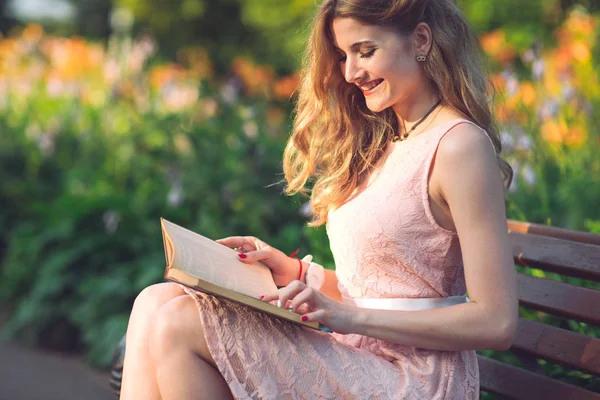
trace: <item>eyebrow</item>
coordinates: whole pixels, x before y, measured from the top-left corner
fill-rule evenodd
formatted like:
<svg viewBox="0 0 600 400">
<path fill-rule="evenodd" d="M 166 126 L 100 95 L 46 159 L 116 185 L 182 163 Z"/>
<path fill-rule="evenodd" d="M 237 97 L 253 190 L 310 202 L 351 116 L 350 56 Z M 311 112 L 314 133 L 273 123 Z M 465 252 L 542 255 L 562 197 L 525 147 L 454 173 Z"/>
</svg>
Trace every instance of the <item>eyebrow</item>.
<svg viewBox="0 0 600 400">
<path fill-rule="evenodd" d="M 355 51 L 359 49 L 360 49 L 361 46 L 367 44 L 369 45 L 376 44 L 374 41 L 370 40 L 362 40 L 352 44 L 350 47 L 350 49 Z M 335 50 L 337 50 L 343 52 L 340 48 L 334 45 Z"/>
</svg>

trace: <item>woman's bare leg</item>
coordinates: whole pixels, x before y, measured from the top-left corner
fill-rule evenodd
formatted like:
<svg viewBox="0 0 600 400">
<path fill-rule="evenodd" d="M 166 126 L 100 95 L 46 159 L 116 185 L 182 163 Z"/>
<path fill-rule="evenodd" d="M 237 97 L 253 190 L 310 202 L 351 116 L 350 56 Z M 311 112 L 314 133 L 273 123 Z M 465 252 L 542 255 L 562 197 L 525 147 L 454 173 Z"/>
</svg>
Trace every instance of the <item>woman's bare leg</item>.
<svg viewBox="0 0 600 400">
<path fill-rule="evenodd" d="M 151 364 L 149 349 L 149 340 L 150 326 L 154 313 L 162 306 L 171 300 L 180 296 L 188 297 L 178 284 L 170 283 L 160 283 L 148 287 L 141 292 L 136 299 L 131 314 L 127 331 L 125 355 L 120 399 L 127 400 L 137 399 L 160 400 L 161 396 L 156 381 L 155 367 Z"/>
<path fill-rule="evenodd" d="M 156 378 L 161 396 L 165 400 L 210 399 L 233 399 L 232 394 L 226 382 L 218 370 L 206 344 L 203 329 L 194 300 L 188 296 L 182 296 L 171 300 L 160 308 L 154 315 L 150 341 L 150 352 L 156 373 Z"/>
</svg>

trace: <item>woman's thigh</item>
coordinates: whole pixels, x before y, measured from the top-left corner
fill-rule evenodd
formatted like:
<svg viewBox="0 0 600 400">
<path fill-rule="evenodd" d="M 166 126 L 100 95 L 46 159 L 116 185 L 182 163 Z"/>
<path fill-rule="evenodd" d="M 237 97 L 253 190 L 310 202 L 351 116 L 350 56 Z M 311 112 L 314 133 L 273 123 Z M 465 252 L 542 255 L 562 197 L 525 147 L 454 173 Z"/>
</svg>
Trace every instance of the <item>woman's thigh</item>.
<svg viewBox="0 0 600 400">
<path fill-rule="evenodd" d="M 195 300 L 184 292 L 184 295 L 173 298 L 164 304 L 155 312 L 152 320 L 150 345 L 153 356 L 160 358 L 168 355 L 174 348 L 183 346 L 201 357 L 202 359 L 216 368 L 216 364 L 211 355 L 205 340 L 204 331 Z"/>
</svg>

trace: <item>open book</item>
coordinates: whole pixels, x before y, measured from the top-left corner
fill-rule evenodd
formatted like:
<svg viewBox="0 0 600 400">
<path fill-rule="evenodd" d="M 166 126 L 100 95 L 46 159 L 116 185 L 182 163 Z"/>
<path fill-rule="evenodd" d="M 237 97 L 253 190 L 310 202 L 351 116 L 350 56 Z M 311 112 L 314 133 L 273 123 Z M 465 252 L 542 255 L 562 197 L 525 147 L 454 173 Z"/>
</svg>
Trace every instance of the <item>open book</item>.
<svg viewBox="0 0 600 400">
<path fill-rule="evenodd" d="M 250 264 L 246 264 L 239 261 L 236 251 L 207 238 L 161 218 L 161 225 L 167 265 L 164 278 L 203 292 L 240 303 L 260 311 L 310 328 L 319 329 L 319 322 L 301 322 L 301 315 L 258 299 L 262 295 L 276 291 L 277 287 L 272 277 L 271 271 L 264 264 L 257 262 Z"/>
</svg>

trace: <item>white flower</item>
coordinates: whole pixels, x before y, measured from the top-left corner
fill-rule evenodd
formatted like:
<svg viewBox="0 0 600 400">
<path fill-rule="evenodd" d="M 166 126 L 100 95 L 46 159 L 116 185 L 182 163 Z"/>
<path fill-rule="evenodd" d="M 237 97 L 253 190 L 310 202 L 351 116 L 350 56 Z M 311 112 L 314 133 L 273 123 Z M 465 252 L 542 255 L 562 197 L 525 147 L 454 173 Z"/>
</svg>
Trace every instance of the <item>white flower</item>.
<svg viewBox="0 0 600 400">
<path fill-rule="evenodd" d="M 258 134 L 258 125 L 253 121 L 246 121 L 243 126 L 243 130 L 247 137 L 251 139 L 255 139 Z"/>
<path fill-rule="evenodd" d="M 515 140 L 511 134 L 508 131 L 504 130 L 500 132 L 500 137 L 501 143 L 503 148 L 507 150 L 513 150 L 515 146 Z"/>
<path fill-rule="evenodd" d="M 535 52 L 532 50 L 534 49 L 528 49 L 522 56 L 522 61 L 523 59 L 524 63 L 531 63 L 534 61 L 535 57 Z"/>
<path fill-rule="evenodd" d="M 45 155 L 43 156 L 49 156 L 53 154 L 54 150 L 54 136 L 48 133 L 42 133 L 38 138 L 38 146 L 43 154 Z"/>
<path fill-rule="evenodd" d="M 531 166 L 526 166 L 522 171 L 522 175 L 525 182 L 529 185 L 533 185 L 536 181 L 536 176 L 535 172 Z"/>
<path fill-rule="evenodd" d="M 167 199 L 168 204 L 172 206 L 180 206 L 183 201 L 183 187 L 181 182 L 176 182 L 172 185 L 171 189 L 168 194 Z"/>
<path fill-rule="evenodd" d="M 313 216 L 312 208 L 309 201 L 307 201 L 300 207 L 299 212 L 299 213 L 302 217 L 309 218 Z"/>
<path fill-rule="evenodd" d="M 516 147 L 522 150 L 527 150 L 531 149 L 532 145 L 532 140 L 530 136 L 523 134 L 519 135 L 519 136 L 517 140 Z"/>
<path fill-rule="evenodd" d="M 240 81 L 236 78 L 232 76 L 227 82 L 221 89 L 221 97 L 223 101 L 227 104 L 232 104 L 239 96 L 242 86 Z"/>
<path fill-rule="evenodd" d="M 533 79 L 537 81 L 541 80 L 544 72 L 545 71 L 545 67 L 544 62 L 540 59 L 535 59 L 537 60 L 533 61 L 532 67 L 532 71 Z"/>
<path fill-rule="evenodd" d="M 115 233 L 118 228 L 119 223 L 121 219 L 120 215 L 117 211 L 109 210 L 103 214 L 103 220 L 105 228 L 105 230 L 108 234 L 112 234 Z"/>
</svg>

